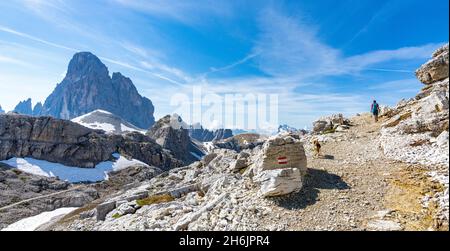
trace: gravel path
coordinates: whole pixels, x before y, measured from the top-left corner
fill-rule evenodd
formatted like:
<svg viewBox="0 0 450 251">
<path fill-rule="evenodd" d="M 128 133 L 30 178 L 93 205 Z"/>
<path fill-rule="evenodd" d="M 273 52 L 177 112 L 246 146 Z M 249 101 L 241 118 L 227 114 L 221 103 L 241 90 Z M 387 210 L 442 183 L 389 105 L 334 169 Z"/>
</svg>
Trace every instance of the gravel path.
<svg viewBox="0 0 450 251">
<path fill-rule="evenodd" d="M 425 175 L 426 168 L 419 166 L 414 166 L 389 160 L 384 157 L 378 142 L 381 121 L 375 124 L 367 114 L 353 118 L 352 122 L 354 126 L 347 132 L 326 136 L 322 146 L 324 158 L 314 158 L 308 155 L 308 166 L 309 170 L 304 187 L 300 193 L 291 195 L 287 197 L 273 200 L 273 212 L 266 220 L 267 224 L 284 226 L 284 230 L 413 230 L 440 229 L 439 223 L 433 222 L 433 208 L 422 208 L 421 201 L 424 194 L 439 192 L 440 188 Z"/>
</svg>

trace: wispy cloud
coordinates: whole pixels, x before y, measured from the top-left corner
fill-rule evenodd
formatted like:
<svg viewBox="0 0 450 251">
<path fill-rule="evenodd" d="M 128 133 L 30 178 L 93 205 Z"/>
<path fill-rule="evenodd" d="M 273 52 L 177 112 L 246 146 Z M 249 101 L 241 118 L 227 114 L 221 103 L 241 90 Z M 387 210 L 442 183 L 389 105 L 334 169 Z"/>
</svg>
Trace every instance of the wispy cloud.
<svg viewBox="0 0 450 251">
<path fill-rule="evenodd" d="M 28 34 L 20 32 L 4 26 L 0 25 L 0 31 L 2 31 L 11 34 L 37 42 L 53 47 L 57 48 L 71 51 L 75 52 L 79 50 L 62 45 L 45 40 Z"/>
<path fill-rule="evenodd" d="M 259 56 L 255 59 L 259 64 L 261 70 L 276 77 L 285 76 L 295 76 L 300 79 L 307 79 L 308 77 L 333 76 L 348 74 L 356 74 L 366 70 L 373 71 L 385 71 L 403 73 L 411 73 L 415 69 L 392 69 L 384 67 L 380 67 L 379 64 L 398 60 L 427 59 L 434 50 L 441 45 L 433 43 L 424 45 L 407 47 L 390 50 L 385 50 L 373 51 L 358 55 L 350 56 L 345 56 L 341 50 L 332 47 L 323 42 L 318 38 L 317 29 L 298 18 L 283 15 L 283 14 L 272 9 L 262 12 L 260 22 L 262 34 L 259 38 L 255 46 L 255 50 L 261 52 Z"/>
<path fill-rule="evenodd" d="M 118 60 L 113 59 L 106 57 L 99 56 L 100 59 L 107 62 L 115 64 L 119 66 L 124 67 L 129 69 L 146 73 L 151 75 L 162 80 L 164 80 L 177 85 L 184 85 L 181 82 L 174 80 L 169 77 L 165 76 L 161 73 L 155 72 L 150 71 L 141 67 L 135 66 L 129 63 Z M 80 50 L 63 45 L 51 42 L 31 35 L 14 30 L 0 25 L 0 31 L 8 33 L 21 37 L 29 39 L 33 41 L 41 43 L 55 48 L 67 50 L 73 52 L 79 52 Z M 175 70 L 169 68 L 168 66 L 164 68 L 169 71 L 176 72 Z"/>
<path fill-rule="evenodd" d="M 233 6 L 232 1 L 204 0 L 186 0 L 182 1 L 174 0 L 155 0 L 151 1 L 141 0 L 109 0 L 123 6 L 137 11 L 162 18 L 166 18 L 190 25 L 205 25 L 204 18 L 213 16 L 216 17 L 229 17 L 233 15 Z"/>
<path fill-rule="evenodd" d="M 24 66 L 30 66 L 30 64 L 20 60 L 13 58 L 5 56 L 0 55 L 0 63 L 17 64 L 15 65 Z"/>
<path fill-rule="evenodd" d="M 61 0 L 17 0 L 20 2 L 27 8 L 33 11 L 42 15 L 49 15 L 48 10 L 51 9 L 66 13 L 66 14 L 70 13 L 72 9 L 70 7 L 67 3 L 67 1 Z"/>
<path fill-rule="evenodd" d="M 123 41 L 118 43 L 118 45 L 127 51 L 133 53 L 133 54 L 143 58 L 158 58 L 158 59 L 167 57 L 161 52 L 162 51 L 150 49 L 146 47 L 139 46 L 128 41 Z"/>
<path fill-rule="evenodd" d="M 201 75 L 204 77 L 205 77 L 210 74 L 219 72 L 226 71 L 233 68 L 243 64 L 256 57 L 261 53 L 259 52 L 253 52 L 255 53 L 251 53 L 243 58 L 237 61 L 225 66 L 216 68 L 217 67 L 211 67 L 209 71 Z"/>
</svg>

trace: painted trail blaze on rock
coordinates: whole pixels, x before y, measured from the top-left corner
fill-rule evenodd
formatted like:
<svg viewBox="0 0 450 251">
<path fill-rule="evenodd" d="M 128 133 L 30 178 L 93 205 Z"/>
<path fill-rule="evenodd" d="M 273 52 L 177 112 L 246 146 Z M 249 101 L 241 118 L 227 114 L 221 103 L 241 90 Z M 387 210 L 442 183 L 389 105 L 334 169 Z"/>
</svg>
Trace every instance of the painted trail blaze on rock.
<svg viewBox="0 0 450 251">
<path fill-rule="evenodd" d="M 303 177 L 306 173 L 307 169 L 307 160 L 303 145 L 301 141 L 288 135 L 278 135 L 266 141 L 263 146 L 254 168 L 256 175 L 253 177 L 253 181 L 261 185 L 260 190 L 261 194 L 266 197 L 280 196 L 301 190 L 303 183 Z"/>
<path fill-rule="evenodd" d="M 281 156 L 283 157 L 279 157 L 277 158 L 278 164 L 283 165 L 289 164 L 288 163 L 288 158 L 285 156 Z"/>
</svg>

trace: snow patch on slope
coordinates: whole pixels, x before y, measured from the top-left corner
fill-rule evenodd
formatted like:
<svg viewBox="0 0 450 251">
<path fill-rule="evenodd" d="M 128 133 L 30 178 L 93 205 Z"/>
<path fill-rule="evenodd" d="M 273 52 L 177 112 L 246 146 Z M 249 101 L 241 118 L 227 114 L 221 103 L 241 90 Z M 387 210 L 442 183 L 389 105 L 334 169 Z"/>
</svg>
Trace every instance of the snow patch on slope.
<svg viewBox="0 0 450 251">
<path fill-rule="evenodd" d="M 53 211 L 45 212 L 42 213 L 38 215 L 26 218 L 23 219 L 12 224 L 1 230 L 2 231 L 33 231 L 44 224 L 49 222 L 54 218 L 56 217 L 65 215 L 77 209 L 76 207 L 70 207 L 68 208 L 60 208 Z"/>
<path fill-rule="evenodd" d="M 98 130 L 102 130 L 107 133 L 114 134 L 121 134 L 127 132 L 137 132 L 145 134 L 146 131 L 135 126 L 131 124 L 119 117 L 107 111 L 101 110 L 96 110 L 94 111 L 76 118 L 72 119 L 72 121 L 88 128 Z"/>
<path fill-rule="evenodd" d="M 30 158 L 12 158 L 8 160 L 0 161 L 1 162 L 18 169 L 24 172 L 47 177 L 57 177 L 62 180 L 66 180 L 73 183 L 80 182 L 95 182 L 108 179 L 107 172 L 121 170 L 136 165 L 141 165 L 148 166 L 147 164 L 135 159 L 130 160 L 118 154 L 112 154 L 117 159 L 114 161 L 107 161 L 99 163 L 95 168 L 84 168 L 68 166 L 62 164 L 49 162 L 47 161 Z"/>
</svg>

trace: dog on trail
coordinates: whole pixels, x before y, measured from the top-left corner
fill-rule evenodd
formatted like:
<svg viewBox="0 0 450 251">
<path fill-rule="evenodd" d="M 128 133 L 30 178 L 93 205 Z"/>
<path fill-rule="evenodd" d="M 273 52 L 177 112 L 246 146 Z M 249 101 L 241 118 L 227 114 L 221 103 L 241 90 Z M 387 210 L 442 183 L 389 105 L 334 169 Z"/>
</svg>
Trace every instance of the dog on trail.
<svg viewBox="0 0 450 251">
<path fill-rule="evenodd" d="M 314 156 L 316 157 L 320 157 L 321 155 L 321 143 L 320 145 L 318 138 L 317 140 L 316 138 L 312 140 L 313 147 L 314 151 Z"/>
</svg>

